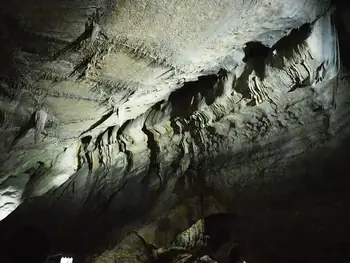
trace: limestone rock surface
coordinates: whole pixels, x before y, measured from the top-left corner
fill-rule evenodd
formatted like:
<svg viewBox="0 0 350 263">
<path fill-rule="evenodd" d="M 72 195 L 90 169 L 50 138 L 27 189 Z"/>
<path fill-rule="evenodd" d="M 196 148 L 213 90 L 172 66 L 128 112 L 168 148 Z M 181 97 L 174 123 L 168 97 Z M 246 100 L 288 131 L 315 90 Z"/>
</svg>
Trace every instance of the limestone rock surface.
<svg viewBox="0 0 350 263">
<path fill-rule="evenodd" d="M 253 252 L 263 241 L 264 232 L 258 237 L 248 233 L 286 229 L 286 225 L 275 225 L 275 230 L 264 224 L 264 218 L 298 220 L 297 213 L 305 217 L 309 210 L 319 213 L 314 197 L 335 190 L 340 212 L 343 205 L 347 173 L 340 170 L 345 169 L 349 130 L 350 98 L 348 70 L 342 62 L 342 44 L 348 33 L 339 34 L 334 15 L 340 13 L 344 32 L 348 32 L 346 12 L 339 10 L 327 0 L 249 0 L 182 1 L 168 0 L 157 1 L 65 0 L 14 0 L 5 4 L 1 13 L 0 123 L 2 153 L 0 158 L 0 231 L 10 236 L 10 227 L 31 224 L 44 229 L 54 244 L 53 251 L 68 250 L 84 259 L 95 254 L 93 262 L 115 262 L 108 255 L 128 257 L 128 262 L 147 262 L 146 252 L 142 255 L 135 255 L 139 239 L 131 233 L 137 229 L 142 237 L 159 248 L 169 247 L 173 239 L 203 217 L 221 213 L 238 214 L 237 239 L 247 238 L 246 257 L 254 262 L 263 252 Z M 196 262 L 219 262 L 233 247 L 222 245 L 217 253 L 202 254 Z M 185 262 L 186 253 L 171 262 Z M 277 259 L 281 254 L 275 253 L 264 257 Z M 332 215 L 326 212 L 313 221 Z"/>
</svg>

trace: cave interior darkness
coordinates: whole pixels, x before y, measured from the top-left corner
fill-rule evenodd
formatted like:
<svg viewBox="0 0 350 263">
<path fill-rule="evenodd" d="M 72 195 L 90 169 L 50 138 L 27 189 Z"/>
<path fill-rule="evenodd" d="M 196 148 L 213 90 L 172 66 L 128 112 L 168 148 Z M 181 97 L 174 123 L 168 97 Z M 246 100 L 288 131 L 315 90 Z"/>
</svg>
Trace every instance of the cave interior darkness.
<svg viewBox="0 0 350 263">
<path fill-rule="evenodd" d="M 171 176 L 161 178 L 158 170 L 165 169 L 160 162 L 169 163 L 174 172 L 180 164 L 165 158 L 159 162 L 159 152 L 164 150 L 166 143 L 160 147 L 156 142 L 158 137 L 152 133 L 146 124 L 138 131 L 147 137 L 146 147 L 150 149 L 148 176 L 137 179 L 137 163 L 142 161 L 143 155 L 137 153 L 130 157 L 130 145 L 121 143 L 118 147 L 123 149 L 126 160 L 133 158 L 133 168 L 124 168 L 130 171 L 128 179 L 141 187 L 129 187 L 126 179 L 118 187 L 124 192 L 122 197 L 113 194 L 90 197 L 73 199 L 75 189 L 79 190 L 79 179 L 69 179 L 56 189 L 34 196 L 32 191 L 22 203 L 0 222 L 0 263 L 26 263 L 59 262 L 62 256 L 73 257 L 73 263 L 108 262 L 189 262 L 247 263 L 302 262 L 350 262 L 350 196 L 349 161 L 350 137 L 349 120 L 345 121 L 335 134 L 328 134 L 317 141 L 319 145 L 298 158 L 284 161 L 283 168 L 274 170 L 253 169 L 254 162 L 246 164 L 245 169 L 251 169 L 252 178 L 249 184 L 243 186 L 239 183 L 234 184 L 227 190 L 222 190 L 221 186 L 202 182 L 201 174 L 210 174 L 209 167 L 219 171 L 229 162 L 237 161 L 242 167 L 246 160 L 255 160 L 260 152 L 264 151 L 264 142 L 245 153 L 217 156 L 202 167 L 200 161 L 194 165 L 192 158 L 184 175 L 174 183 L 174 194 L 169 194 L 167 180 L 172 181 Z M 194 114 L 204 104 L 208 107 L 215 105 L 217 98 L 225 94 L 225 85 L 215 85 L 222 79 L 229 78 L 228 69 L 220 68 L 213 72 L 206 73 L 193 80 L 186 80 L 180 88 L 172 91 L 168 99 L 159 101 L 149 108 L 161 117 L 167 111 L 170 119 L 183 120 Z M 310 36 L 313 24 L 305 23 L 269 47 L 255 40 L 245 43 L 243 62 L 245 66 L 241 77 L 237 79 L 237 83 L 248 81 L 248 76 L 254 71 L 258 80 L 265 81 L 270 75 L 267 60 L 274 64 L 274 54 L 288 56 L 284 51 L 299 45 Z M 350 16 L 350 4 L 340 0 L 331 2 L 336 8 L 333 14 L 333 20 L 338 34 L 341 69 L 337 76 L 339 89 L 346 95 L 350 85 L 350 19 L 347 23 L 344 17 Z M 166 243 L 178 244 L 174 237 L 201 221 L 207 238 L 205 249 L 192 249 L 186 259 L 164 253 L 157 257 L 147 255 L 154 253 L 156 247 L 165 247 Z M 40 47 L 40 43 L 31 34 L 26 35 L 13 25 L 13 35 L 20 35 L 22 41 L 28 41 L 27 52 L 41 54 L 50 53 Z M 92 163 L 93 156 L 86 153 L 78 165 L 78 171 L 94 170 Z M 192 129 L 190 125 L 181 127 L 173 120 L 171 125 L 174 137 Z M 6 72 L 13 55 L 2 49 L 1 54 L 5 57 L 1 63 L 1 72 Z M 309 88 L 311 84 L 296 78 L 296 84 L 285 94 L 292 94 L 296 90 Z M 238 87 L 235 91 L 242 95 L 240 99 L 250 98 L 249 90 Z M 350 109 L 350 101 L 340 99 L 337 108 Z M 82 145 L 89 145 L 94 135 L 80 136 Z M 5 7 L 1 12 L 2 21 L 11 21 Z M 133 121 L 127 120 L 120 128 L 132 130 Z M 14 50 L 20 49 L 14 42 L 0 45 Z M 35 1 L 22 2 L 21 12 L 31 5 L 35 5 Z M 219 129 L 212 126 L 207 129 L 210 138 Z M 261 180 L 257 178 L 278 178 L 282 173 L 288 175 L 279 180 Z M 108 172 L 118 174 L 119 168 L 111 168 Z M 102 116 L 100 123 L 111 117 L 107 114 Z M 278 143 L 269 147 L 274 151 L 280 147 Z M 145 249 L 144 256 L 130 256 L 138 253 Z M 259 103 L 252 101 L 246 105 L 254 107 Z M 140 236 L 146 236 L 152 231 L 147 242 Z M 314 109 L 315 113 L 323 110 L 316 105 Z M 6 89 L 0 89 L 2 96 L 6 96 Z M 35 116 L 31 115 L 29 122 L 35 122 Z M 200 256 L 207 256 L 217 261 L 211 261 Z M 96 140 L 104 140 L 101 132 Z M 160 205 L 167 197 L 170 201 Z M 85 111 L 77 106 L 76 111 Z M 349 112 L 344 111 L 344 120 Z M 210 146 L 205 154 L 210 155 Z M 170 145 L 166 151 L 173 151 Z M 60 50 L 53 45 L 52 50 Z M 192 187 L 191 193 L 185 191 Z M 153 253 L 148 251 L 151 245 Z M 114 131 L 108 129 L 109 135 Z"/>
</svg>

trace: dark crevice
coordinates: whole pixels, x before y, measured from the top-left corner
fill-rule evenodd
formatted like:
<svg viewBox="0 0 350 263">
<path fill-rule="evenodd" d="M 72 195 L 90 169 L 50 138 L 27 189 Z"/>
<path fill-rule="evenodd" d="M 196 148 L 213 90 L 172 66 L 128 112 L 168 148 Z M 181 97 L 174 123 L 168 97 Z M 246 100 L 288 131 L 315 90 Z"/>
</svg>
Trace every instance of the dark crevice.
<svg viewBox="0 0 350 263">
<path fill-rule="evenodd" d="M 286 36 L 277 41 L 276 44 L 271 47 L 271 51 L 275 50 L 280 53 L 280 55 L 284 56 L 289 59 L 292 54 L 290 51 L 303 44 L 304 44 L 308 37 L 311 35 L 312 31 L 312 24 L 308 23 L 307 23 L 298 28 L 292 29 L 290 33 Z"/>
<path fill-rule="evenodd" d="M 96 146 L 101 146 L 102 138 L 105 134 L 106 133 L 110 132 L 109 131 L 109 128 L 108 128 L 105 130 L 96 137 Z"/>
<path fill-rule="evenodd" d="M 124 152 L 126 156 L 127 163 L 126 172 L 127 174 L 130 170 L 131 172 L 131 170 L 133 166 L 133 153 L 131 151 L 127 150 L 124 151 L 126 152 Z"/>
<path fill-rule="evenodd" d="M 243 98 L 251 99 L 251 93 L 248 87 L 248 80 L 253 71 L 261 81 L 265 78 L 265 73 L 266 63 L 269 63 L 278 68 L 283 69 L 284 67 L 282 58 L 290 59 L 293 55 L 292 51 L 304 44 L 307 39 L 310 35 L 312 31 L 312 24 L 306 23 L 300 27 L 292 30 L 288 35 L 282 38 L 274 45 L 270 48 L 257 41 L 248 42 L 244 48 L 245 56 L 242 61 L 246 63 L 243 73 L 239 77 L 235 86 L 235 90 L 243 96 Z M 255 106 L 256 104 L 255 100 L 251 100 L 246 106 Z M 273 56 L 274 51 L 278 52 L 278 57 Z M 299 84 L 303 86 L 303 83 Z"/>
<path fill-rule="evenodd" d="M 189 131 L 189 128 L 187 124 L 188 118 L 195 112 L 199 110 L 199 104 L 204 102 L 208 106 L 212 105 L 215 101 L 217 97 L 222 96 L 224 92 L 224 86 L 225 84 L 223 80 L 227 77 L 228 72 L 224 69 L 220 69 L 218 73 L 199 77 L 197 81 L 185 82 L 183 86 L 180 89 L 173 91 L 169 97 L 168 102 L 171 106 L 170 120 L 171 126 L 175 134 L 181 134 L 181 128 L 184 130 Z M 177 105 L 181 105 L 180 107 Z"/>
<path fill-rule="evenodd" d="M 127 120 L 127 121 L 123 123 L 117 133 L 117 141 L 119 144 L 119 148 L 121 152 L 125 152 L 126 150 L 126 143 L 121 139 L 121 135 L 122 135 L 126 127 L 130 124 L 132 120 Z"/>
<path fill-rule="evenodd" d="M 214 93 L 215 97 L 214 99 L 223 95 L 224 93 L 224 85 L 225 85 L 224 81 L 217 81 L 218 83 L 217 87 L 215 89 Z M 228 73 L 228 71 L 224 69 L 220 69 L 218 73 L 218 80 L 223 80 L 227 79 Z"/>
<path fill-rule="evenodd" d="M 85 157 L 88 164 L 89 170 L 90 171 L 92 170 L 93 166 L 92 159 L 90 153 L 89 154 L 90 149 L 88 149 L 88 146 L 91 145 L 92 141 L 92 136 L 88 135 L 90 136 L 86 136 L 82 138 L 81 137 L 81 142 L 83 146 L 84 156 Z M 80 166 L 80 168 L 82 164 L 81 162 Z"/>
<path fill-rule="evenodd" d="M 247 98 L 247 99 L 251 98 L 251 94 L 248 85 L 248 81 L 249 77 L 253 70 L 252 68 L 247 65 L 246 64 L 243 72 L 239 77 L 236 82 L 236 84 L 234 88 L 236 92 L 237 92 L 243 96 L 243 98 Z"/>
<path fill-rule="evenodd" d="M 133 156 L 132 152 L 127 149 L 127 145 L 126 144 L 121 137 L 125 129 L 132 121 L 133 120 L 127 120 L 120 128 L 117 133 L 117 142 L 119 146 L 119 149 L 120 151 L 125 153 L 127 161 L 126 173 L 127 173 L 132 169 L 133 163 Z"/>
<path fill-rule="evenodd" d="M 343 15 L 350 11 L 349 5 L 345 7 L 347 8 L 338 8 L 335 12 L 332 17 L 338 32 L 339 47 L 340 51 L 340 55 L 342 63 L 345 67 L 350 68 L 350 52 L 349 48 L 350 40 L 350 34 L 347 29 L 343 19 Z M 347 5 L 345 2 L 343 3 Z"/>
<path fill-rule="evenodd" d="M 215 101 L 215 92 L 216 84 L 218 80 L 218 76 L 215 74 L 211 75 L 199 77 L 197 81 L 186 82 L 183 87 L 171 93 L 169 100 L 170 104 L 173 105 L 171 115 L 172 118 L 180 117 L 185 118 L 191 115 L 194 111 L 198 110 L 199 104 L 203 98 L 207 104 L 210 105 Z M 179 104 L 182 107 L 178 107 Z"/>
<path fill-rule="evenodd" d="M 106 131 L 108 134 L 108 129 L 106 129 L 106 130 L 98 135 L 96 139 L 96 143 L 95 143 L 99 150 L 99 162 L 100 164 L 104 164 L 105 166 L 106 167 L 107 167 L 107 163 L 104 163 L 103 148 L 106 146 L 102 144 L 103 136 L 104 138 Z M 107 158 L 109 158 L 108 155 Z"/>
<path fill-rule="evenodd" d="M 201 137 L 202 129 L 200 128 L 201 126 L 198 119 L 198 121 L 191 121 L 189 125 L 188 126 L 191 137 L 193 141 L 192 144 L 192 149 L 193 147 L 193 146 L 197 146 L 199 149 L 198 153 L 193 152 L 193 157 L 196 161 L 196 163 L 199 163 L 200 161 L 201 156 L 205 156 L 207 152 L 206 151 L 206 147 L 205 142 L 203 142 Z"/>
<path fill-rule="evenodd" d="M 161 191 L 162 187 L 163 189 L 163 185 L 164 177 L 163 179 L 160 173 L 160 164 L 159 160 L 160 152 L 160 148 L 156 140 L 155 139 L 154 134 L 149 130 L 148 130 L 146 126 L 143 126 L 142 130 L 147 137 L 147 147 L 149 148 L 150 152 L 150 162 L 147 175 L 144 179 L 144 183 L 146 182 L 145 180 L 151 180 L 153 176 L 151 175 L 155 174 L 159 179 L 159 188 L 157 192 Z"/>
<path fill-rule="evenodd" d="M 204 103 L 209 106 L 214 103 L 217 97 L 223 95 L 224 89 L 224 83 L 219 82 L 227 77 L 227 71 L 221 68 L 218 73 L 199 77 L 197 81 L 185 82 L 183 86 L 180 89 L 173 91 L 169 97 L 168 102 L 171 105 L 170 122 L 175 134 L 181 134 L 181 128 L 184 130 L 188 130 L 189 128 L 186 120 L 195 112 L 199 110 L 200 103 Z M 180 107 L 177 105 L 181 105 Z M 180 124 L 176 123 L 179 122 Z"/>
<path fill-rule="evenodd" d="M 92 139 L 92 136 L 90 135 L 83 137 L 81 139 L 82 144 L 85 145 L 89 145 Z"/>
<path fill-rule="evenodd" d="M 270 51 L 270 48 L 257 41 L 254 41 L 246 43 L 244 50 L 245 54 L 245 57 L 243 58 L 243 62 L 245 62 L 251 69 L 255 71 L 256 74 L 262 81 L 265 77 L 265 65 L 266 65 L 265 61 Z"/>
<path fill-rule="evenodd" d="M 95 128 L 102 124 L 105 121 L 111 116 L 113 115 L 114 111 L 111 111 L 101 117 L 100 120 L 99 120 L 91 126 L 85 131 L 80 134 L 81 137 L 82 135 L 91 131 Z"/>
</svg>

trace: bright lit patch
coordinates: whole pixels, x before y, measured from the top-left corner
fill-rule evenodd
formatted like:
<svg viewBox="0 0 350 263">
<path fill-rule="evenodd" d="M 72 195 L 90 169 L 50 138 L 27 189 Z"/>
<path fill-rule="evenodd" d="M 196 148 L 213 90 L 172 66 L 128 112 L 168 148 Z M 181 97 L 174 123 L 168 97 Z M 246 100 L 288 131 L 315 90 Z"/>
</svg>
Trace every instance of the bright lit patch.
<svg viewBox="0 0 350 263">
<path fill-rule="evenodd" d="M 73 263 L 73 258 L 71 257 L 62 257 L 60 261 L 60 263 Z"/>
<path fill-rule="evenodd" d="M 119 125 L 120 125 L 124 124 L 125 118 L 125 107 L 123 103 L 122 105 L 119 109 L 118 113 L 119 117 Z"/>
</svg>

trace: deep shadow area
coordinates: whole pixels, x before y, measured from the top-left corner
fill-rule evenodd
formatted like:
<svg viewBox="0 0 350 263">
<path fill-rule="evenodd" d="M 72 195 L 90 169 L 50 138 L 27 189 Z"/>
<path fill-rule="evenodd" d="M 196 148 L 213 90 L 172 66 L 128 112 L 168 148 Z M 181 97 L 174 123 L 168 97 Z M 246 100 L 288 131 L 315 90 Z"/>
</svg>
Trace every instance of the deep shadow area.
<svg viewBox="0 0 350 263">
<path fill-rule="evenodd" d="M 265 78 L 265 65 L 266 65 L 265 61 L 268 56 L 270 52 L 270 48 L 257 41 L 254 41 L 246 43 L 244 50 L 245 56 L 242 60 L 244 62 L 249 66 L 250 66 L 251 70 L 250 71 L 254 70 L 256 75 L 262 80 Z"/>
<path fill-rule="evenodd" d="M 207 105 L 211 105 L 215 100 L 215 84 L 218 79 L 218 75 L 214 74 L 215 75 L 211 75 L 199 77 L 197 81 L 186 82 L 183 87 L 173 92 L 172 93 L 169 98 L 171 105 L 173 105 L 171 115 L 173 118 L 180 117 L 187 117 L 197 110 L 199 104 L 202 99 L 204 99 Z M 176 106 L 181 104 L 181 107 Z"/>
<path fill-rule="evenodd" d="M 338 35 L 340 54 L 343 66 L 350 68 L 350 52 L 349 48 L 350 40 L 350 35 L 348 31 L 344 20 L 343 17 L 349 14 L 350 12 L 350 4 L 345 1 L 339 3 L 339 6 L 334 13 L 332 17 L 336 27 L 338 34 Z"/>
<path fill-rule="evenodd" d="M 31 226 L 27 225 L 22 228 L 17 230 L 13 232 L 4 248 L 5 254 L 0 261 L 10 263 L 39 263 L 44 262 L 48 256 L 50 251 L 50 245 L 48 237 L 41 229 Z"/>
<path fill-rule="evenodd" d="M 241 252 L 248 262 L 284 262 L 288 263 L 301 262 L 349 262 L 350 258 L 349 250 L 350 244 L 350 211 L 348 207 L 350 200 L 350 183 L 348 167 L 350 143 L 350 139 L 343 141 L 341 146 L 326 158 L 323 150 L 311 154 L 306 158 L 290 165 L 285 168 L 285 172 L 293 176 L 276 182 L 260 181 L 255 185 L 243 187 L 237 186 L 232 189 L 235 194 L 233 200 L 221 200 L 227 204 L 235 215 L 234 226 L 235 239 L 241 241 L 239 251 L 232 250 L 232 257 L 238 257 Z M 133 210 L 122 208 L 114 212 L 108 211 L 98 219 L 86 215 L 72 220 L 70 227 L 60 222 L 60 213 L 46 210 L 41 214 L 18 214 L 15 221 L 22 217 L 22 222 L 36 221 L 40 224 L 55 218 L 56 223 L 50 224 L 43 224 L 47 232 L 54 240 L 54 244 L 62 244 L 56 248 L 55 253 L 66 252 L 77 255 L 90 246 L 89 242 L 97 238 L 99 233 L 106 231 L 105 226 L 122 226 L 131 219 L 142 215 Z M 216 217 L 208 217 L 208 232 L 220 233 L 211 240 L 213 248 L 218 248 L 220 244 L 228 239 L 226 228 L 228 217 L 224 214 L 217 214 Z M 26 236 L 19 234 L 14 240 L 24 240 L 13 247 L 18 250 L 30 248 L 33 253 L 44 253 L 39 251 L 40 246 L 26 247 L 28 243 L 34 244 L 40 241 L 26 241 L 31 235 Z M 52 235 L 55 228 L 60 228 L 63 233 L 60 237 Z M 282 175 L 277 172 L 269 175 L 277 178 Z M 11 232 L 16 232 L 20 227 L 14 225 Z M 306 171 L 301 172 L 300 166 L 306 167 Z M 7 229 L 11 228 L 11 224 L 7 224 Z M 6 251 L 12 251 L 2 246 Z"/>
<path fill-rule="evenodd" d="M 350 140 L 348 139 L 343 142 L 342 146 L 337 149 L 329 156 L 325 156 L 326 150 L 321 150 L 296 163 L 292 163 L 285 167 L 285 172 L 291 176 L 275 182 L 261 181 L 243 188 L 238 186 L 231 190 L 236 192 L 234 200 L 223 200 L 223 202 L 231 202 L 231 210 L 238 214 L 236 229 L 237 239 L 242 240 L 243 252 L 247 262 L 306 262 L 350 262 L 350 211 L 348 207 L 350 200 L 350 173 L 348 169 Z M 279 172 L 267 172 L 270 176 L 277 179 L 282 176 Z M 297 174 L 291 171 L 298 171 Z"/>
<path fill-rule="evenodd" d="M 277 50 L 278 52 L 284 50 L 289 50 L 303 43 L 311 34 L 312 30 L 312 25 L 309 23 L 307 23 L 302 25 L 302 26 L 298 28 L 292 29 L 290 33 L 286 36 L 277 41 L 276 44 L 271 47 L 271 50 Z"/>
</svg>

